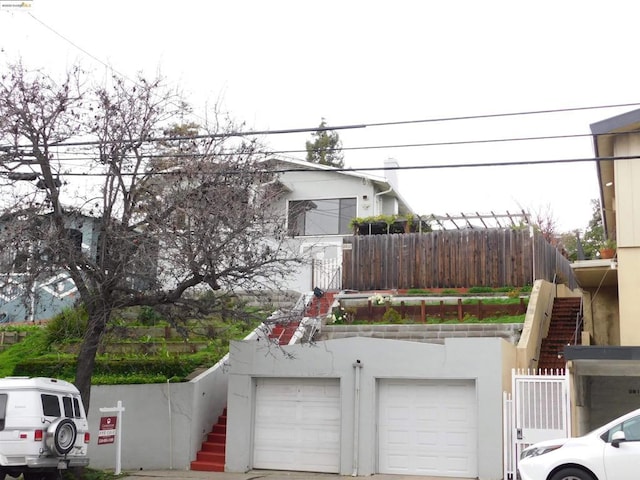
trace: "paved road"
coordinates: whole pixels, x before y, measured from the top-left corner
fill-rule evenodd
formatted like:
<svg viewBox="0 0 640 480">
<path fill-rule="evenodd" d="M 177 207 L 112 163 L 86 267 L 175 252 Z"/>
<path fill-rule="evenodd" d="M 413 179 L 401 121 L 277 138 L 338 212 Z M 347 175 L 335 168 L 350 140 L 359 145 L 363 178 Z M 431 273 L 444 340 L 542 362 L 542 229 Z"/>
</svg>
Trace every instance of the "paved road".
<svg viewBox="0 0 640 480">
<path fill-rule="evenodd" d="M 122 480 L 197 480 L 201 479 L 214 480 L 257 480 L 261 479 L 268 480 L 334 480 L 344 478 L 339 475 L 335 474 L 312 473 L 306 472 L 268 471 L 254 470 L 244 473 L 211 472 L 191 471 L 175 470 L 153 471 L 142 471 L 125 472 L 126 476 Z M 433 477 L 411 476 L 378 474 L 370 477 L 374 480 L 441 480 L 443 477 Z M 457 479 L 448 477 L 447 480 L 469 480 L 467 479 Z"/>
</svg>

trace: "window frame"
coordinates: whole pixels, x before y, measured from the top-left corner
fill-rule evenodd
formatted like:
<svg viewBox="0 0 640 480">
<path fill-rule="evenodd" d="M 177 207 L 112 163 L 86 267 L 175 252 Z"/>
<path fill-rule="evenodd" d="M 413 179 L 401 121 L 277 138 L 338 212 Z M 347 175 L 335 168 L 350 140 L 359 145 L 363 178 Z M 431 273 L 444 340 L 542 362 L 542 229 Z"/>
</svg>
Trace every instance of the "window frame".
<svg viewBox="0 0 640 480">
<path fill-rule="evenodd" d="M 357 196 L 349 196 L 347 197 L 319 198 L 307 199 L 296 199 L 288 200 L 287 205 L 287 227 L 288 235 L 292 237 L 303 236 L 346 235 L 351 234 L 349 225 L 352 219 L 357 217 L 358 200 Z M 332 215 L 331 209 L 327 208 L 316 210 L 316 214 L 325 215 L 331 215 L 328 219 L 331 223 L 335 223 L 335 230 L 327 231 L 313 231 L 308 224 L 309 220 L 313 220 L 313 217 L 309 217 L 308 213 L 316 209 L 313 207 L 305 207 L 305 204 L 319 204 L 323 202 L 337 202 L 337 206 L 332 210 L 336 213 Z"/>
</svg>

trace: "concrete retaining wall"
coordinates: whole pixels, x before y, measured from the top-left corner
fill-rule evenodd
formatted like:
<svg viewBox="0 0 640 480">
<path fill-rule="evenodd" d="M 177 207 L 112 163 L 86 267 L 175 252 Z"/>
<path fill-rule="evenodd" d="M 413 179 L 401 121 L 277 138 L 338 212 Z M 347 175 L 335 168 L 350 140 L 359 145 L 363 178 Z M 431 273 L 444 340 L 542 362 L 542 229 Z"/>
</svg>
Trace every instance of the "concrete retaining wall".
<svg viewBox="0 0 640 480">
<path fill-rule="evenodd" d="M 519 340 L 522 329 L 522 324 L 476 324 L 468 323 L 466 324 L 423 324 L 389 325 L 326 325 L 322 327 L 320 340 L 327 340 L 354 337 L 365 337 L 415 341 L 420 342 L 442 344 L 446 338 L 479 338 L 483 337 L 502 338 L 515 345 Z"/>
</svg>

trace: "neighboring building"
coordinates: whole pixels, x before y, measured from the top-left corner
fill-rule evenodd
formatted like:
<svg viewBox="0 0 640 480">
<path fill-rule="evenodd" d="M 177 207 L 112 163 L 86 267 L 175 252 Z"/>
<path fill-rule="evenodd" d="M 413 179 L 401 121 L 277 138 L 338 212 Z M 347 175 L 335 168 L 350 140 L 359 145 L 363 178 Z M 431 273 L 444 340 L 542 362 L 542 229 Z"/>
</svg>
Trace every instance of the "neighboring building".
<svg viewBox="0 0 640 480">
<path fill-rule="evenodd" d="M 54 247 L 43 247 L 39 241 L 29 241 L 26 233 L 24 242 L 15 248 L 5 245 L 0 254 L 0 322 L 32 322 L 50 319 L 65 308 L 73 306 L 78 298 L 77 288 L 67 271 L 61 268 L 56 271 L 47 259 L 48 255 L 57 255 Z M 100 219 L 76 213 L 68 213 L 65 218 L 65 230 L 77 253 L 82 255 L 83 260 L 94 261 L 100 257 Z M 143 290 L 157 275 L 157 264 L 149 259 L 157 255 L 157 242 L 153 239 L 144 245 L 152 252 L 149 257 L 131 263 L 129 274 L 125 277 L 130 287 Z M 11 236 L 24 225 L 26 218 L 21 218 L 20 214 L 6 216 L 0 223 L 0 237 L 4 231 Z M 46 222 L 51 217 L 44 215 L 37 219 Z"/>
<path fill-rule="evenodd" d="M 26 241 L 19 248 L 15 249 L 5 247 L 0 254 L 0 321 L 7 322 L 39 321 L 53 317 L 64 308 L 72 306 L 76 299 L 77 289 L 67 272 L 46 273 L 38 276 L 30 289 L 25 283 L 28 277 L 32 276 L 36 266 L 34 253 L 38 247 Z M 67 229 L 77 248 L 96 256 L 98 228 L 98 221 L 94 218 L 81 215 L 70 215 L 67 220 Z M 17 228 L 22 219 L 17 214 L 5 218 L 0 226 L 0 230 Z"/>
<path fill-rule="evenodd" d="M 574 433 L 583 433 L 637 407 L 640 397 L 640 304 L 637 299 L 640 288 L 640 208 L 638 193 L 640 189 L 640 110 L 635 110 L 590 125 L 594 141 L 603 220 L 606 238 L 617 241 L 617 253 L 615 258 L 576 262 L 573 267 L 584 294 L 584 321 L 583 346 L 566 347 L 564 353 L 574 384 L 574 421 L 577 428 Z"/>
<path fill-rule="evenodd" d="M 286 213 L 287 229 L 290 237 L 289 246 L 303 257 L 303 266 L 287 280 L 286 288 L 299 292 L 307 292 L 316 287 L 323 289 L 340 289 L 343 237 L 353 235 L 353 229 L 349 224 L 354 217 L 371 217 L 381 215 L 412 215 L 413 211 L 399 193 L 396 179 L 395 170 L 388 170 L 385 178 L 361 172 L 337 171 L 332 167 L 291 159 L 269 159 L 272 168 L 279 172 L 278 177 L 286 192 L 275 207 Z M 397 162 L 386 163 L 385 167 L 397 167 Z"/>
</svg>

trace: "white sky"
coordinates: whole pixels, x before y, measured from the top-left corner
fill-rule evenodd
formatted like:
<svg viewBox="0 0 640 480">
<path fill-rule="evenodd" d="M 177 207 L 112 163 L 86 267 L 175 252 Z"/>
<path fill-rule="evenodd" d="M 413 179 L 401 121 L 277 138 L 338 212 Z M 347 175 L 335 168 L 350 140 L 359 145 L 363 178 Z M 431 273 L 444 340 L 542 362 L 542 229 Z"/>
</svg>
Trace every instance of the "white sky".
<svg viewBox="0 0 640 480">
<path fill-rule="evenodd" d="M 55 74 L 78 62 L 101 78 L 108 70 L 92 56 L 132 79 L 138 70 L 154 76 L 158 71 L 180 87 L 199 112 L 219 101 L 236 118 L 255 130 L 315 127 L 324 116 L 331 126 L 640 102 L 637 26 L 640 1 L 537 1 L 325 0 L 318 2 L 295 0 L 194 0 L 187 2 L 159 0 L 34 0 L 30 9 L 0 9 L 0 64 L 21 57 L 28 68 L 44 68 Z M 598 197 L 597 179 L 593 163 L 542 166 L 412 170 L 399 172 L 401 194 L 418 214 L 551 210 L 561 231 L 586 227 L 591 215 L 590 199 Z M 589 124 L 636 107 L 570 113 L 369 128 L 339 132 L 344 147 L 351 147 L 589 133 Z M 347 167 L 378 167 L 391 156 L 403 166 L 593 157 L 592 141 L 588 138 L 474 145 L 344 151 Z M 288 150 L 303 149 L 309 134 L 269 136 L 265 138 L 274 149 Z"/>
</svg>

